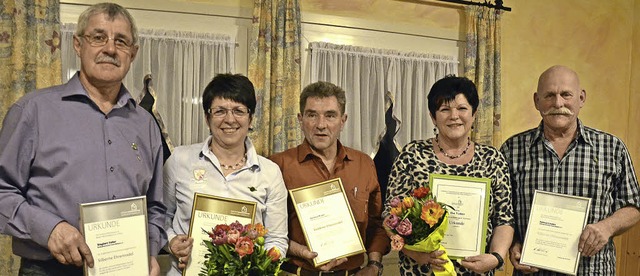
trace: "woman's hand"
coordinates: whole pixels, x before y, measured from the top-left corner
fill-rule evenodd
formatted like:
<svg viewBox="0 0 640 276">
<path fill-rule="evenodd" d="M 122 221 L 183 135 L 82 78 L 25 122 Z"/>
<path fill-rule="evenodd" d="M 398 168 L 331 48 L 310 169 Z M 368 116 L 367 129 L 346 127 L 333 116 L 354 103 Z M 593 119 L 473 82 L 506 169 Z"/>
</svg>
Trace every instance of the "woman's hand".
<svg viewBox="0 0 640 276">
<path fill-rule="evenodd" d="M 172 239 L 169 243 L 169 248 L 172 254 L 177 258 L 178 262 L 178 268 L 182 270 L 186 268 L 186 266 L 189 261 L 193 245 L 193 238 L 191 238 L 186 235 L 178 235 Z"/>
<path fill-rule="evenodd" d="M 467 269 L 471 270 L 479 274 L 487 272 L 497 267 L 499 263 L 497 258 L 491 254 L 481 254 L 481 255 L 466 257 L 459 263 Z"/>
<path fill-rule="evenodd" d="M 429 252 L 420 252 L 407 249 L 403 247 L 402 251 L 403 253 L 421 265 L 430 265 L 433 270 L 444 271 L 444 265 L 449 261 L 439 258 L 445 252 L 440 250 Z"/>
</svg>

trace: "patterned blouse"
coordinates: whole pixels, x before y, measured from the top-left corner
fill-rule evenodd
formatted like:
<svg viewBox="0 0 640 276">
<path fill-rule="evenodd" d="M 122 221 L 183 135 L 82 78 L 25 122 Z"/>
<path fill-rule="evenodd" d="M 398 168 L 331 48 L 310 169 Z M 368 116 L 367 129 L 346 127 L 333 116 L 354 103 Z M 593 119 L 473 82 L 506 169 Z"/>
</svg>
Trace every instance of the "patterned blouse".
<svg viewBox="0 0 640 276">
<path fill-rule="evenodd" d="M 423 186 L 428 187 L 430 173 L 483 178 L 491 178 L 491 188 L 489 210 L 489 216 L 486 239 L 487 244 L 486 251 L 489 251 L 493 228 L 497 226 L 514 224 L 508 166 L 502 154 L 493 147 L 485 145 L 475 144 L 473 158 L 469 163 L 462 165 L 450 165 L 439 160 L 436 156 L 433 146 L 432 139 L 413 141 L 406 145 L 394 163 L 390 176 L 388 189 L 383 216 L 389 215 L 390 207 L 389 203 L 391 199 L 397 196 L 401 198 L 409 194 L 416 188 Z M 419 265 L 413 260 L 399 251 L 400 263 L 400 271 L 402 275 L 430 275 L 430 265 Z M 459 275 L 478 275 L 462 267 L 457 261 L 452 261 Z M 493 271 L 490 271 L 484 275 L 493 275 Z"/>
</svg>

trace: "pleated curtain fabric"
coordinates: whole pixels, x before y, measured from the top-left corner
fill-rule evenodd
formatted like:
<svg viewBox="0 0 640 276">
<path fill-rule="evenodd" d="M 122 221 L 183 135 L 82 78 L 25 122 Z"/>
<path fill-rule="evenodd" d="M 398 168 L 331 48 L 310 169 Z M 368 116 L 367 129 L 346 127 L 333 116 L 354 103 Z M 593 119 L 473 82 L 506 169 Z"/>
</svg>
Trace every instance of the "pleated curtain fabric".
<svg viewBox="0 0 640 276">
<path fill-rule="evenodd" d="M 256 89 L 258 103 L 252 123 L 253 130 L 250 135 L 258 153 L 265 156 L 280 152 L 300 144 L 302 140 L 301 131 L 296 117 L 299 112 L 299 102 L 301 75 L 300 53 L 301 27 L 300 7 L 298 0 L 254 0 L 252 33 L 250 38 L 249 69 L 249 78 L 253 83 Z"/>
<path fill-rule="evenodd" d="M 308 45 L 311 52 L 310 82 L 321 81 L 331 82 L 345 89 L 347 99 L 346 110 L 348 120 L 340 138 L 342 143 L 373 156 L 377 151 L 386 129 L 385 114 L 389 106 L 393 105 L 391 118 L 395 120 L 397 128 L 392 131 L 395 144 L 399 150 L 410 141 L 429 138 L 434 135 L 433 130 L 434 126 L 429 115 L 427 103 L 427 95 L 434 82 L 450 74 L 457 74 L 458 61 L 451 56 L 425 53 L 403 52 L 395 50 L 333 44 L 324 42 L 312 42 Z"/>
<path fill-rule="evenodd" d="M 61 83 L 60 33 L 59 0 L 3 0 L 0 4 L 0 53 L 0 122 L 2 122 L 10 106 L 21 97 L 27 93 L 37 89 L 56 85 Z M 11 237 L 0 234 L 0 275 L 18 275 L 19 257 L 12 254 L 11 243 Z"/>
<path fill-rule="evenodd" d="M 466 42 L 464 60 L 465 76 L 473 81 L 477 86 L 480 102 L 476 115 L 475 128 L 472 134 L 475 142 L 499 147 L 502 142 L 500 120 L 501 122 L 501 40 L 500 11 L 492 8 L 477 6 L 467 6 L 465 10 L 466 20 Z"/>
</svg>

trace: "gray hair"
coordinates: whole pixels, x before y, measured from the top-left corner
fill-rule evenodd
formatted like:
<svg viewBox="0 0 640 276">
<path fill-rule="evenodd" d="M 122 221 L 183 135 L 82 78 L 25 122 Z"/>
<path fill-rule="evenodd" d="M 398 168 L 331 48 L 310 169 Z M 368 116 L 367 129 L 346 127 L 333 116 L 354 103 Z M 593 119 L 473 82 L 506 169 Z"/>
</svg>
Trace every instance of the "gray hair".
<svg viewBox="0 0 640 276">
<path fill-rule="evenodd" d="M 134 20 L 130 13 L 123 7 L 117 4 L 113 3 L 99 3 L 89 7 L 79 16 L 76 33 L 75 34 L 76 36 L 80 36 L 84 35 L 85 30 L 91 17 L 97 14 L 106 14 L 111 20 L 118 16 L 124 17 L 129 23 L 133 41 L 132 40 L 132 45 L 136 45 L 138 41 L 138 34 L 136 25 Z"/>
</svg>

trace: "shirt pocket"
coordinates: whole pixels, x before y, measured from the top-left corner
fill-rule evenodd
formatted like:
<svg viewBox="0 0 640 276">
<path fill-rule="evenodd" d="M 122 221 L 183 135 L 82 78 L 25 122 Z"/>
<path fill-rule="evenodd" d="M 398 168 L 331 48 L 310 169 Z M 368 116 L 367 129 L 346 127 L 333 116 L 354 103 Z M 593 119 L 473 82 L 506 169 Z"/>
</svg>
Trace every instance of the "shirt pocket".
<svg viewBox="0 0 640 276">
<path fill-rule="evenodd" d="M 354 187 L 346 191 L 348 200 L 350 205 L 353 216 L 359 227 L 363 227 L 366 223 L 368 219 L 368 207 L 369 193 L 366 189 L 358 187 Z"/>
</svg>

